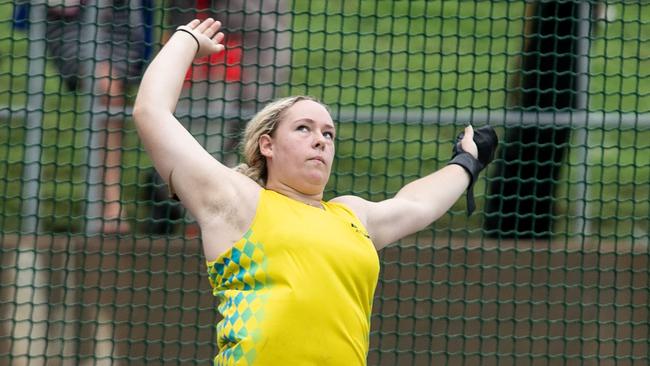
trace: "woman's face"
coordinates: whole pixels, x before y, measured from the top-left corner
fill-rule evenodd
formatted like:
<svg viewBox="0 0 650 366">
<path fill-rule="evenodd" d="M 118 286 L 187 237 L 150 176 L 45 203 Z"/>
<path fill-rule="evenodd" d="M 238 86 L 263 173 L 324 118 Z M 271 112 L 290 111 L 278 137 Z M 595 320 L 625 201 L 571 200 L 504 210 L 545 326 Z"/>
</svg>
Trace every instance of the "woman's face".
<svg viewBox="0 0 650 366">
<path fill-rule="evenodd" d="M 303 100 L 296 103 L 284 112 L 283 117 L 272 136 L 263 136 L 260 140 L 260 146 L 263 155 L 267 157 L 268 182 L 278 183 L 308 195 L 317 195 L 322 193 L 330 175 L 335 149 L 334 145 L 335 127 L 329 112 L 319 103 L 309 100 Z"/>
</svg>

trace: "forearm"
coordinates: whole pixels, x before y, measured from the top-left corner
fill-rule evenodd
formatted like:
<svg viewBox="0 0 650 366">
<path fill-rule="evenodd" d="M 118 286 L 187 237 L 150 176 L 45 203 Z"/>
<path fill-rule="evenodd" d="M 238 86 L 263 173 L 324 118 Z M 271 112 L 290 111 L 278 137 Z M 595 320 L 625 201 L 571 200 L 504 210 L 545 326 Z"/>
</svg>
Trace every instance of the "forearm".
<svg viewBox="0 0 650 366">
<path fill-rule="evenodd" d="M 393 198 L 376 203 L 361 205 L 353 205 L 358 215 L 367 218 L 365 224 L 376 248 L 379 250 L 387 245 L 423 229 L 446 213 L 463 193 L 470 181 L 469 176 L 463 168 L 457 165 L 448 165 L 443 168 L 429 175 L 414 181 L 403 187 Z"/>
<path fill-rule="evenodd" d="M 426 226 L 437 219 L 448 211 L 465 191 L 470 183 L 470 178 L 465 169 L 458 165 L 448 165 L 429 175 L 409 183 L 400 190 L 394 198 L 409 201 L 421 212 L 417 215 L 413 215 L 417 220 L 422 222 L 421 226 Z"/>
<path fill-rule="evenodd" d="M 186 151 L 194 151 L 187 147 L 194 144 L 193 140 L 173 115 L 182 87 L 187 68 L 191 63 L 196 52 L 196 43 L 189 35 L 177 32 L 158 53 L 145 72 L 137 94 L 133 113 L 135 125 L 139 135 L 146 149 L 163 179 L 167 180 L 174 166 L 173 161 L 177 160 Z M 177 159 L 170 159 L 171 155 Z M 173 139 L 174 143 L 170 143 Z"/>
<path fill-rule="evenodd" d="M 183 32 L 175 32 L 148 67 L 143 77 L 134 106 L 134 110 L 146 111 L 153 113 L 157 112 L 168 113 L 173 113 L 180 95 L 187 70 L 196 55 L 197 45 L 190 35 Z"/>
<path fill-rule="evenodd" d="M 478 131 L 477 139 L 479 144 L 474 141 L 475 131 L 471 126 L 466 126 L 463 135 L 458 136 L 454 153 L 464 154 L 462 160 L 454 159 L 444 167 L 429 175 L 414 181 L 403 187 L 393 198 L 376 203 L 370 203 L 360 204 L 356 201 L 352 201 L 359 216 L 366 219 L 365 224 L 378 250 L 386 245 L 425 228 L 447 212 L 467 189 L 469 198 L 472 193 L 469 185 L 474 183 L 481 169 L 492 160 L 498 141 L 496 134 L 491 127 L 481 127 Z M 473 200 L 468 199 L 468 210 L 472 205 Z M 467 160 L 467 154 L 477 162 Z"/>
</svg>

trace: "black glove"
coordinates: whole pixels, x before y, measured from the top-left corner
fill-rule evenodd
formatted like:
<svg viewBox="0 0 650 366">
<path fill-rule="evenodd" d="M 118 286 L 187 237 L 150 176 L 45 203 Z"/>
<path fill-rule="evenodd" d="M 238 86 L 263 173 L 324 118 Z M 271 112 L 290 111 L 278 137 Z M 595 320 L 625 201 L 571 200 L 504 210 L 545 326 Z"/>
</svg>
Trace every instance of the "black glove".
<svg viewBox="0 0 650 366">
<path fill-rule="evenodd" d="M 498 137 L 492 126 L 484 126 L 474 130 L 474 135 L 473 140 L 476 144 L 478 149 L 478 159 L 474 158 L 471 154 L 464 151 L 460 143 L 464 136 L 464 132 L 461 132 L 458 136 L 453 147 L 452 153 L 452 158 L 448 164 L 454 164 L 459 165 L 465 169 L 470 175 L 470 183 L 468 187 L 466 197 L 467 201 L 468 217 L 475 210 L 475 204 L 473 190 L 474 184 L 478 178 L 479 173 L 494 159 L 496 149 L 498 145 Z"/>
</svg>

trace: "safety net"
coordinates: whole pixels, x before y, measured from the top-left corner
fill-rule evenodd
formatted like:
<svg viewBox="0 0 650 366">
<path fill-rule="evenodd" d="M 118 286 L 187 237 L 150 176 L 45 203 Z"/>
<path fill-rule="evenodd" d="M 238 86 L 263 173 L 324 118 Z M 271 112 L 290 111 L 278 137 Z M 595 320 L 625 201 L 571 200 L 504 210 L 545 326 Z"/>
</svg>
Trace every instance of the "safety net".
<svg viewBox="0 0 650 366">
<path fill-rule="evenodd" d="M 270 100 L 289 95 L 311 95 L 327 105 L 337 126 L 336 155 L 324 198 L 353 194 L 373 202 L 391 198 L 405 185 L 448 164 L 456 137 L 466 125 L 494 127 L 501 141 L 495 159 L 475 182 L 476 211 L 468 217 L 464 196 L 434 224 L 379 251 L 381 270 L 372 310 L 368 365 L 648 365 L 650 361 L 650 27 L 650 2 L 614 0 L 501 1 L 223 0 L 118 1 L 114 0 L 24 1 L 0 2 L 0 357 L 13 365 L 203 364 L 212 360 L 217 351 L 218 300 L 211 293 L 198 225 L 182 204 L 171 198 L 164 179 L 157 174 L 137 134 L 131 114 L 143 70 L 180 24 L 213 16 L 223 22 L 226 51 L 196 60 L 187 71 L 176 113 L 177 120 L 218 160 L 231 167 L 243 159 L 239 147 L 245 123 Z"/>
</svg>

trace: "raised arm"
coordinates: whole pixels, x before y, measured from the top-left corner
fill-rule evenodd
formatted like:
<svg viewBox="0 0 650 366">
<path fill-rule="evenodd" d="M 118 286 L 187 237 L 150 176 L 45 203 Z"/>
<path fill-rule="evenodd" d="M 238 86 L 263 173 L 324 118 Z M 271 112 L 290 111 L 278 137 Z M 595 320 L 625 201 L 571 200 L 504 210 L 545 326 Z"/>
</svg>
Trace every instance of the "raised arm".
<svg viewBox="0 0 650 366">
<path fill-rule="evenodd" d="M 221 212 L 224 216 L 233 206 L 239 209 L 229 219 L 233 221 L 244 220 L 246 215 L 256 204 L 256 194 L 261 188 L 250 179 L 233 171 L 216 160 L 191 136 L 173 115 L 183 84 L 186 71 L 195 57 L 200 57 L 225 50 L 222 44 L 223 34 L 219 32 L 220 23 L 211 19 L 202 22 L 195 20 L 180 28 L 172 36 L 147 68 L 138 92 L 133 113 L 137 131 L 158 172 L 179 197 L 184 205 L 202 225 L 212 217 L 218 217 Z"/>
<path fill-rule="evenodd" d="M 485 131 L 490 136 L 486 142 L 482 132 L 478 139 L 481 149 L 477 145 L 473 128 L 468 125 L 459 143 L 460 147 L 455 148 L 455 157 L 448 165 L 429 175 L 414 181 L 404 186 L 393 198 L 378 202 L 370 202 L 355 196 L 344 196 L 333 200 L 346 204 L 351 207 L 365 225 L 372 240 L 378 250 L 389 244 L 425 228 L 448 211 L 458 199 L 474 182 L 480 171 L 493 159 L 494 151 L 498 142 L 493 130 Z"/>
</svg>

